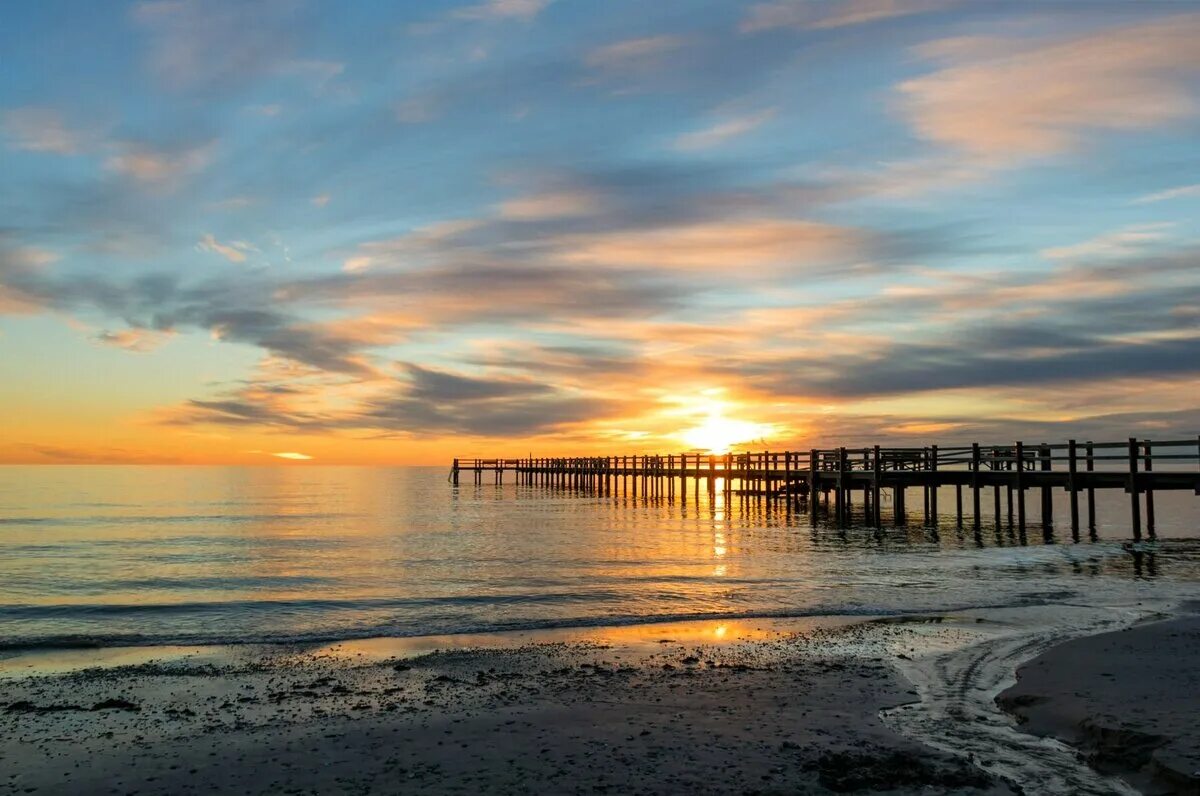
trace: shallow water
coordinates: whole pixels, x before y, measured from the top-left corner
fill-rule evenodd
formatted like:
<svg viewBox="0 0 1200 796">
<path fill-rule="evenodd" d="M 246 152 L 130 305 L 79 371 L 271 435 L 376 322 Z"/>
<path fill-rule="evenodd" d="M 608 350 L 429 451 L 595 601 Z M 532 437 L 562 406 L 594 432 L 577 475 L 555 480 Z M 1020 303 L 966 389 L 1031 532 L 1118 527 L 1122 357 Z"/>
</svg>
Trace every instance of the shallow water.
<svg viewBox="0 0 1200 796">
<path fill-rule="evenodd" d="M 755 500 L 689 493 L 689 500 L 559 491 L 510 484 L 450 486 L 442 468 L 234 467 L 150 467 L 0 467 L 0 651 L 59 645 L 186 644 L 411 636 L 546 627 L 595 626 L 690 618 L 881 614 L 1062 601 L 1102 605 L 1195 598 L 1200 582 L 1200 501 L 1187 492 L 1157 494 L 1158 539 L 1130 546 L 1125 495 L 1099 494 L 1097 538 L 1075 542 L 1062 526 L 1044 537 L 1032 498 L 1030 527 L 1025 536 L 987 516 L 978 535 L 945 513 L 932 528 L 922 523 L 919 491 L 911 491 L 908 525 L 879 531 L 856 524 L 843 528 Z M 941 511 L 954 511 L 953 489 L 940 495 Z M 1065 494 L 1056 494 L 1056 519 L 1066 518 Z"/>
</svg>

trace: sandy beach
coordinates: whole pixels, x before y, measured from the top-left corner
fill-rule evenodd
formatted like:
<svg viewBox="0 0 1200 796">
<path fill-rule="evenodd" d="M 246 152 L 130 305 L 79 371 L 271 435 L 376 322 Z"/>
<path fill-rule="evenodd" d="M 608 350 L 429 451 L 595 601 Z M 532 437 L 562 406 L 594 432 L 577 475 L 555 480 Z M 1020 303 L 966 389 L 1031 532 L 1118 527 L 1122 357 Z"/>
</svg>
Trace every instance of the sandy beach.
<svg viewBox="0 0 1200 796">
<path fill-rule="evenodd" d="M 1200 671 L 1195 663 L 1200 655 L 1200 616 L 1193 615 L 1166 621 L 1154 622 L 1072 641 L 1053 648 L 1018 669 L 1018 683 L 1000 694 L 997 703 L 1020 718 L 1025 731 L 1059 739 L 1079 748 L 1095 768 L 1117 774 L 1146 794 L 1200 793 Z"/>
<path fill-rule="evenodd" d="M 118 665 L 79 669 L 79 652 L 6 661 L 1 684 L 0 790 L 13 793 L 690 793 L 1017 793 L 1041 778 L 1051 792 L 1130 793 L 1121 782 L 1084 764 L 1068 747 L 1021 732 L 994 699 L 1012 677 L 1010 649 L 1015 644 L 1033 656 L 1069 623 L 1075 633 L 1128 624 L 1147 612 L 1063 609 L 1060 627 L 1045 607 L 871 621 L 844 619 L 676 624 L 440 639 L 379 639 L 307 649 L 125 650 Z M 1162 640 L 1139 629 L 1118 634 L 1130 650 Z M 1023 742 L 1045 747 L 1039 759 L 1015 765 Z M 1035 664 L 1038 671 L 1060 669 L 1055 650 Z M 1049 682 L 1023 673 L 1022 687 Z M 972 742 L 994 750 L 985 757 L 972 751 Z M 1175 714 L 1181 740 L 1186 721 Z M 1050 780 L 1038 766 L 1057 769 Z M 949 689 L 936 687 L 940 671 Z"/>
</svg>

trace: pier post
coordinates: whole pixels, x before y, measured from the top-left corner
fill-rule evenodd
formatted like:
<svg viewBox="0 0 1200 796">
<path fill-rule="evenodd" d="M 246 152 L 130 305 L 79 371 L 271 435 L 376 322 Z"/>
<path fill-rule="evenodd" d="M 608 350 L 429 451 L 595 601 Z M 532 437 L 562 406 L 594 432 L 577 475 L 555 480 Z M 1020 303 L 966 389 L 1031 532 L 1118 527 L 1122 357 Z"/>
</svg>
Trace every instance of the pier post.
<svg viewBox="0 0 1200 796">
<path fill-rule="evenodd" d="M 963 524 L 963 511 L 962 488 L 962 483 L 955 483 L 956 501 L 956 523 L 958 528 L 962 528 Z"/>
<path fill-rule="evenodd" d="M 818 501 L 817 497 L 818 475 L 818 453 L 816 449 L 810 449 L 809 456 L 809 489 L 808 493 L 809 507 L 810 512 L 815 523 Z"/>
<path fill-rule="evenodd" d="M 790 451 L 785 453 L 784 476 L 785 483 L 784 486 L 784 497 L 786 509 L 790 511 L 791 507 L 793 490 L 791 476 L 791 469 L 792 455 Z"/>
<path fill-rule="evenodd" d="M 993 484 L 993 497 L 994 519 L 997 530 L 1001 527 L 1001 488 L 999 484 Z"/>
<path fill-rule="evenodd" d="M 453 461 L 452 474 L 452 482 L 456 487 L 459 483 L 459 459 L 455 458 Z"/>
<path fill-rule="evenodd" d="M 1052 489 L 1047 483 L 1043 483 L 1041 490 L 1041 520 L 1044 533 L 1052 527 L 1053 517 Z M 1050 472 L 1052 468 L 1052 452 L 1049 444 L 1043 443 L 1040 447 L 1039 452 L 1041 471 L 1045 473 Z"/>
<path fill-rule="evenodd" d="M 1068 443 L 1068 485 L 1070 504 L 1071 530 L 1074 541 L 1079 541 L 1079 511 L 1078 490 L 1076 481 L 1077 469 L 1077 442 L 1072 438 Z"/>
<path fill-rule="evenodd" d="M 971 482 L 973 497 L 973 528 L 978 532 L 981 527 L 981 507 L 979 477 L 981 462 L 980 451 L 980 447 L 978 443 L 972 443 L 972 475 Z"/>
<path fill-rule="evenodd" d="M 939 513 L 938 500 L 938 462 L 939 454 L 937 445 L 932 445 L 930 449 L 930 468 L 933 475 L 933 482 L 930 486 L 930 512 L 933 525 L 938 525 L 938 517 Z"/>
<path fill-rule="evenodd" d="M 763 489 L 767 501 L 770 500 L 773 482 L 772 463 L 772 454 L 768 451 L 763 454 L 764 477 L 763 482 Z"/>
<path fill-rule="evenodd" d="M 838 522 L 839 525 L 843 524 L 848 521 L 848 513 L 846 504 L 849 491 L 847 487 L 847 478 L 846 469 L 847 465 L 846 448 L 840 447 L 838 453 L 838 476 L 837 480 L 838 488 L 838 498 L 837 502 Z"/>
<path fill-rule="evenodd" d="M 1154 499 L 1153 480 L 1151 477 L 1147 482 L 1145 493 L 1146 515 L 1146 527 L 1148 534 L 1151 538 L 1155 538 L 1155 512 Z M 1144 442 L 1144 471 L 1149 473 L 1153 471 L 1151 442 L 1148 440 Z"/>
<path fill-rule="evenodd" d="M 687 454 L 685 453 L 681 455 L 680 486 L 680 492 L 681 502 L 686 502 L 687 496 Z"/>
<path fill-rule="evenodd" d="M 875 445 L 872 452 L 873 456 L 872 462 L 873 476 L 871 488 L 871 509 L 873 524 L 876 528 L 880 528 L 882 524 L 881 519 L 880 499 L 881 477 L 881 460 L 880 445 Z"/>
<path fill-rule="evenodd" d="M 1131 523 L 1135 540 L 1141 541 L 1141 514 L 1137 480 L 1138 464 L 1138 447 L 1137 440 L 1131 437 L 1128 441 L 1128 457 L 1129 471 L 1127 485 L 1127 489 L 1131 497 Z"/>
<path fill-rule="evenodd" d="M 1089 535 L 1094 537 L 1096 532 L 1095 492 L 1093 482 L 1089 476 L 1087 491 L 1087 502 Z M 1094 472 L 1094 446 L 1092 441 L 1086 442 L 1086 459 L 1085 468 L 1088 473 Z"/>
<path fill-rule="evenodd" d="M 1016 469 L 1016 486 L 1018 506 L 1018 531 L 1023 537 L 1026 530 L 1026 514 L 1024 484 L 1024 447 L 1023 442 L 1017 441 L 1015 447 Z"/>
<path fill-rule="evenodd" d="M 922 486 L 923 498 L 923 522 L 927 527 L 930 522 L 930 491 L 929 484 L 923 482 Z"/>
</svg>

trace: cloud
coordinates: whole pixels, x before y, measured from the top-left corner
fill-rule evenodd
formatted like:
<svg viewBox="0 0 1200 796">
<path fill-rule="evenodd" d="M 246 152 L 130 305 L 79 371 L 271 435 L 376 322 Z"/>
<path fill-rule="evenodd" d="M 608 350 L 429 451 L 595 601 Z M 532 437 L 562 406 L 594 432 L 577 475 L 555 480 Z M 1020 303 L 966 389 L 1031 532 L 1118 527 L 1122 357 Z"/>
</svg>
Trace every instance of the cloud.
<svg viewBox="0 0 1200 796">
<path fill-rule="evenodd" d="M 247 257 L 247 252 L 256 251 L 255 246 L 243 241 L 232 241 L 228 244 L 224 244 L 216 240 L 212 234 L 208 233 L 198 242 L 197 247 L 202 250 L 215 253 L 234 263 L 240 263 L 245 261 Z"/>
<path fill-rule="evenodd" d="M 171 89 L 182 91 L 205 92 L 245 85 L 257 77 L 279 71 L 287 62 L 300 5 L 294 0 L 261 0 L 252 4 L 234 0 L 157 0 L 136 3 L 129 13 L 135 25 L 145 32 L 148 46 L 148 64 L 154 77 Z"/>
<path fill-rule="evenodd" d="M 499 20 L 516 19 L 526 21 L 533 19 L 553 1 L 551 0 L 489 0 L 478 4 L 466 6 L 455 10 L 452 14 L 455 18 L 467 20 Z"/>
<path fill-rule="evenodd" d="M 157 187 L 172 188 L 185 178 L 199 173 L 211 163 L 215 148 L 215 141 L 203 145 L 172 151 L 156 150 L 143 145 L 127 143 L 120 146 L 120 151 L 106 159 L 105 165 L 108 170 L 141 183 Z"/>
<path fill-rule="evenodd" d="M 3 113 L 1 126 L 11 146 L 22 150 L 49 153 L 67 156 L 80 154 L 88 149 L 92 143 L 91 136 L 68 128 L 59 112 L 50 108 L 26 107 L 7 111 Z"/>
<path fill-rule="evenodd" d="M 1133 201 L 1138 204 L 1152 203 L 1187 197 L 1200 196 L 1200 184 L 1193 184 L 1173 188 L 1157 192 L 1142 196 Z"/>
<path fill-rule="evenodd" d="M 596 193 L 585 190 L 558 190 L 544 192 L 508 200 L 499 205 L 498 211 L 501 218 L 517 220 L 538 220 L 590 216 L 600 209 L 602 202 Z"/>
<path fill-rule="evenodd" d="M 811 29 L 836 28 L 871 23 L 895 18 L 943 10 L 958 4 L 956 0 L 839 0 L 826 2 L 822 0 L 784 0 L 780 2 L 759 3 L 752 6 L 740 26 L 742 33 L 753 33 L 782 28 Z"/>
<path fill-rule="evenodd" d="M 168 333 L 186 328 L 208 330 L 215 339 L 257 346 L 275 355 L 326 372 L 372 378 L 377 373 L 362 354 L 361 341 L 339 334 L 335 326 L 329 328 L 301 320 L 294 311 L 274 309 L 279 303 L 272 298 L 272 285 L 242 279 L 214 280 L 184 286 L 175 273 L 146 274 L 122 282 L 97 275 L 57 274 L 16 267 L 9 258 L 0 257 L 0 286 L 24 303 L 65 312 L 94 312 L 121 319 L 132 329 Z"/>
<path fill-rule="evenodd" d="M 278 458 L 290 460 L 297 460 L 304 461 L 311 460 L 315 457 L 297 452 L 277 452 L 268 454 Z"/>
<path fill-rule="evenodd" d="M 145 353 L 153 351 L 165 344 L 173 334 L 166 332 L 160 332 L 143 329 L 124 329 L 115 331 L 103 330 L 92 336 L 93 340 L 104 345 L 123 349 L 132 352 Z"/>
<path fill-rule="evenodd" d="M 314 196 L 310 199 L 310 203 L 315 207 L 322 208 L 326 206 L 331 199 L 331 195 L 327 194 L 321 194 Z"/>
<path fill-rule="evenodd" d="M 674 142 L 675 148 L 684 151 L 693 151 L 709 149 L 723 144 L 735 138 L 753 131 L 774 117 L 776 110 L 771 108 L 757 112 L 723 120 L 706 128 L 683 134 L 677 137 Z"/>
<path fill-rule="evenodd" d="M 1174 225 L 1170 223 L 1153 223 L 1132 226 L 1097 236 L 1089 240 L 1070 245 L 1043 249 L 1040 253 L 1047 258 L 1057 260 L 1080 260 L 1092 258 L 1106 258 L 1126 256 L 1169 237 L 1169 231 Z"/>
<path fill-rule="evenodd" d="M 602 401 L 585 397 L 575 397 L 552 391 L 543 394 L 482 400 L 452 400 L 437 403 L 403 396 L 377 401 L 361 415 L 347 422 L 352 426 L 403 432 L 416 436 L 431 436 L 461 434 L 483 437 L 515 437 L 546 434 L 609 414 L 613 410 Z"/>
<path fill-rule="evenodd" d="M 479 227 L 481 222 L 474 219 L 454 219 L 421 226 L 406 234 L 394 238 L 360 244 L 357 248 L 357 254 L 343 261 L 343 270 L 353 273 L 364 271 L 374 266 L 385 265 L 403 265 L 428 261 L 429 257 L 448 248 L 452 251 L 458 240 L 466 233 Z"/>
<path fill-rule="evenodd" d="M 605 416 L 613 411 L 613 404 L 596 398 L 580 395 L 532 379 L 503 376 L 468 375 L 405 364 L 403 378 L 377 383 L 378 389 L 367 395 L 328 402 L 318 397 L 327 387 L 293 382 L 279 390 L 272 385 L 254 384 L 218 400 L 194 400 L 159 414 L 159 421 L 168 425 L 257 425 L 307 432 L 351 431 L 400 434 L 417 437 L 451 434 L 490 437 L 502 437 L 552 433 L 569 425 Z M 304 403 L 325 409 L 303 408 Z"/>
<path fill-rule="evenodd" d="M 1195 76 L 1200 64 L 1200 14 L 1185 15 L 1049 41 L 1026 38 L 960 38 L 940 40 L 918 48 L 918 54 L 943 66 L 934 72 L 899 85 L 901 111 L 921 137 L 998 165 L 1076 150 L 1087 131 L 1125 131 L 1149 129 L 1188 119 L 1196 113 Z"/>
<path fill-rule="evenodd" d="M 862 263 L 872 258 L 873 235 L 858 230 L 811 221 L 780 219 L 750 219 L 738 221 L 698 223 L 643 230 L 623 230 L 619 232 L 569 235 L 555 242 L 559 257 L 567 263 L 612 266 L 649 266 L 672 269 L 733 269 L 768 266 L 794 266 L 798 268 L 814 268 L 822 265 Z"/>
<path fill-rule="evenodd" d="M 658 69 L 662 64 L 664 57 L 685 47 L 689 40 L 684 36 L 672 34 L 662 34 L 653 36 L 628 39 L 597 47 L 585 55 L 584 64 L 590 69 L 612 75 L 627 75 Z"/>
<path fill-rule="evenodd" d="M 44 278 L 43 269 L 60 259 L 57 253 L 37 247 L 16 245 L 8 242 L 4 234 L 0 232 L 0 315 L 18 315 L 35 314 L 45 309 L 45 303 L 37 293 L 21 286 L 22 283 L 36 282 Z"/>
<path fill-rule="evenodd" d="M 1200 335 L 1184 339 L 1127 343 L 1107 343 L 1100 341 L 1070 340 L 1074 345 L 1056 347 L 1045 339 L 1036 342 L 1047 349 L 1031 356 L 1026 350 L 1005 352 L 993 344 L 989 350 L 974 351 L 965 346 L 898 346 L 868 358 L 854 358 L 839 362 L 839 371 L 822 379 L 807 378 L 795 386 L 808 390 L 823 390 L 840 397 L 915 392 L 1022 384 L 1026 385 L 1138 377 L 1163 377 L 1197 370 L 1185 364 L 1200 362 Z"/>
</svg>

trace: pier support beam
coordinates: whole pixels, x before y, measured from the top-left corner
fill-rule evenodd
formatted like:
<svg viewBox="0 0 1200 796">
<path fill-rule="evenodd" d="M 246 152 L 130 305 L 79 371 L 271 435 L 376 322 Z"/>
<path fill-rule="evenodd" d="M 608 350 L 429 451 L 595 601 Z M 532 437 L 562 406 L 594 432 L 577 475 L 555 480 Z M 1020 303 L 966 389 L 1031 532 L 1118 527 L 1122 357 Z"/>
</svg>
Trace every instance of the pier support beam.
<svg viewBox="0 0 1200 796">
<path fill-rule="evenodd" d="M 1138 447 L 1137 440 L 1131 437 L 1128 441 L 1128 459 L 1129 469 L 1127 487 L 1131 501 L 1131 523 L 1134 539 L 1140 541 L 1142 536 L 1140 501 L 1137 479 L 1138 465 Z"/>
<path fill-rule="evenodd" d="M 1053 522 L 1053 513 L 1052 490 L 1050 486 L 1044 484 L 1041 488 L 1041 520 L 1044 533 L 1049 532 Z M 1052 468 L 1052 453 L 1049 445 L 1044 443 L 1040 447 L 1039 452 L 1041 471 L 1048 474 Z"/>
<path fill-rule="evenodd" d="M 929 504 L 932 524 L 936 526 L 938 523 L 939 510 L 938 503 L 938 479 L 937 475 L 939 466 L 938 463 L 939 453 L 937 444 L 930 447 L 930 470 L 934 475 L 933 482 L 929 487 L 930 498 L 929 499 Z"/>
<path fill-rule="evenodd" d="M 1148 535 L 1152 538 L 1156 536 L 1155 529 L 1155 516 L 1154 493 L 1152 485 L 1153 481 L 1148 481 L 1147 486 L 1144 491 L 1145 495 L 1146 513 L 1146 527 Z M 1152 460 L 1152 450 L 1150 441 L 1144 441 L 1144 472 L 1149 473 L 1153 471 Z"/>
<path fill-rule="evenodd" d="M 1019 441 L 1015 444 L 1016 482 L 1016 487 L 1018 506 L 1018 532 L 1023 537 L 1026 530 L 1026 514 L 1024 484 L 1024 472 L 1025 468 L 1024 447 L 1023 442 Z"/>
<path fill-rule="evenodd" d="M 872 455 L 873 478 L 871 488 L 871 514 L 874 527 L 879 528 L 882 526 L 882 518 L 880 504 L 880 499 L 881 477 L 882 471 L 880 446 L 874 445 Z"/>
<path fill-rule="evenodd" d="M 980 451 L 980 447 L 978 443 L 973 443 L 972 448 L 972 456 L 971 467 L 972 473 L 971 480 L 971 484 L 973 496 L 973 526 L 975 531 L 979 532 L 981 528 L 981 515 L 980 482 L 979 484 L 981 462 Z"/>
<path fill-rule="evenodd" d="M 1089 536 L 1096 537 L 1095 491 L 1089 479 L 1089 485 L 1087 491 L 1087 503 Z M 1093 442 L 1089 441 L 1086 444 L 1086 470 L 1089 474 L 1094 471 L 1094 447 Z"/>
<path fill-rule="evenodd" d="M 1079 541 L 1079 512 L 1078 489 L 1076 480 L 1077 476 L 1077 442 L 1072 438 L 1068 443 L 1068 486 L 1070 505 L 1070 519 L 1072 536 L 1074 541 Z"/>
</svg>

